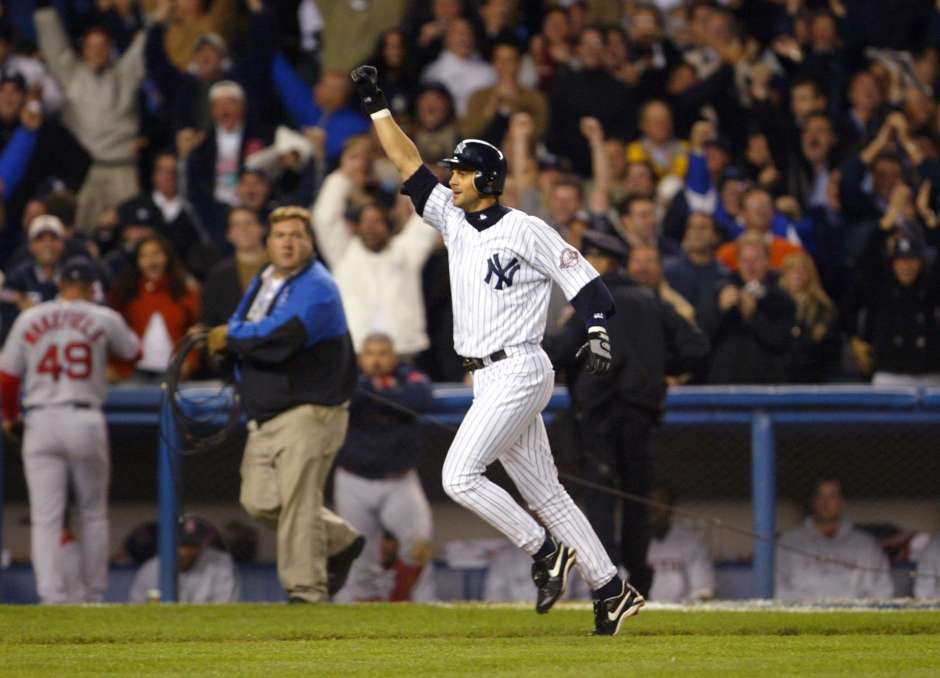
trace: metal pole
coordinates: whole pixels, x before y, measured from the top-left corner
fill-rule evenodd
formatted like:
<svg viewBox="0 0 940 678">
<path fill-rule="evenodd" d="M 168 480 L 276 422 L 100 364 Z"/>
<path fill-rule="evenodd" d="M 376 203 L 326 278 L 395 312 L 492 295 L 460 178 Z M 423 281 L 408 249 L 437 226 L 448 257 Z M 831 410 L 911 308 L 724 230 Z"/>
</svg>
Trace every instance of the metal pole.
<svg viewBox="0 0 940 678">
<path fill-rule="evenodd" d="M 159 533 L 158 544 L 160 602 L 176 602 L 178 598 L 177 577 L 177 528 L 179 511 L 177 489 L 179 485 L 181 456 L 178 452 L 178 434 L 168 401 L 165 399 L 161 406 L 158 463 Z"/>
<path fill-rule="evenodd" d="M 753 584 L 756 597 L 767 599 L 772 598 L 774 593 L 774 546 L 776 501 L 775 480 L 775 451 L 773 422 L 771 416 L 765 411 L 756 411 L 752 420 L 752 485 L 753 529 L 755 536 L 753 542 Z"/>
</svg>

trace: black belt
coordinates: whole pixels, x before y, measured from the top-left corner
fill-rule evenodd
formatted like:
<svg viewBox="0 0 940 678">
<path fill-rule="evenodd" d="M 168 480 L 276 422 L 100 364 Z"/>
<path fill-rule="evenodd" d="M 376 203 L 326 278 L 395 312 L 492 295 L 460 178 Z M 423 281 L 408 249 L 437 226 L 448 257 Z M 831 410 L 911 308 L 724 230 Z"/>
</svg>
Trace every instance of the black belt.
<svg viewBox="0 0 940 678">
<path fill-rule="evenodd" d="M 480 358 L 462 357 L 462 365 L 464 370 L 471 373 L 486 366 L 487 366 L 486 360 L 488 359 L 491 364 L 504 359 L 508 357 L 505 350 L 500 350 L 491 354 L 485 358 Z"/>
</svg>

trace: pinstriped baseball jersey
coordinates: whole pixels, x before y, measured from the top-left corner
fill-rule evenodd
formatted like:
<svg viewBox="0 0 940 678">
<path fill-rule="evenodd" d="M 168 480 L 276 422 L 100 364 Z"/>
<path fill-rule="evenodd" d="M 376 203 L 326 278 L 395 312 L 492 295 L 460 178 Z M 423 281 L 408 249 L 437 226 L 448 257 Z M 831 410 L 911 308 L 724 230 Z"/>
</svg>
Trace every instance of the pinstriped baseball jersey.
<svg viewBox="0 0 940 678">
<path fill-rule="evenodd" d="M 404 191 L 411 196 L 422 218 L 441 232 L 448 249 L 456 351 L 465 357 L 482 358 L 506 348 L 506 357 L 477 370 L 473 377 L 474 400 L 454 439 L 442 469 L 442 486 L 452 499 L 476 513 L 530 555 L 535 555 L 546 541 L 546 530 L 577 553 L 577 564 L 585 580 L 596 591 L 615 580 L 616 569 L 588 521 L 559 482 L 541 413 L 551 396 L 555 380 L 551 362 L 540 346 L 545 327 L 552 281 L 556 281 L 584 318 L 602 324 L 613 310 L 611 296 L 593 268 L 549 226 L 538 219 L 497 204 L 471 214 L 453 205 L 453 191 L 439 184 L 429 169 L 422 167 L 405 181 Z M 503 489 L 483 476 L 486 467 L 499 460 L 542 525 L 535 520 Z"/>
<path fill-rule="evenodd" d="M 421 217 L 441 232 L 448 251 L 454 321 L 454 348 L 460 356 L 483 357 L 506 347 L 522 343 L 540 344 L 545 330 L 552 281 L 556 282 L 570 301 L 587 283 L 598 276 L 597 271 L 553 229 L 542 220 L 515 209 L 506 211 L 493 226 L 487 227 L 484 220 L 479 231 L 468 221 L 464 211 L 453 204 L 453 194 L 449 188 L 439 184 L 430 192 Z M 476 219 L 485 220 L 487 215 L 481 214 Z"/>
</svg>

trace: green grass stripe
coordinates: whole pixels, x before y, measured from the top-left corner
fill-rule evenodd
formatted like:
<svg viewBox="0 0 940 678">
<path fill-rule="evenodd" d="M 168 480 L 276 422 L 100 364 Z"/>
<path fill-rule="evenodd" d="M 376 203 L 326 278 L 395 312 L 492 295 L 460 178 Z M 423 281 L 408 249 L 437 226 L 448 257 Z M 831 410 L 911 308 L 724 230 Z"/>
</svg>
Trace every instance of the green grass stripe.
<svg viewBox="0 0 940 678">
<path fill-rule="evenodd" d="M 590 632 L 594 623 L 590 610 L 582 606 L 561 608 L 541 617 L 528 609 L 503 607 L 369 604 L 348 606 L 326 605 L 243 604 L 218 606 L 161 605 L 88 607 L 0 606 L 0 646 L 31 644 L 126 644 L 149 642 L 196 643 L 200 642 L 255 641 L 383 640 L 531 638 L 579 638 Z M 625 622 L 622 635 L 638 637 L 814 636 L 841 636 L 864 635 L 899 636 L 933 635 L 940 646 L 940 611 L 826 611 L 807 613 L 773 611 L 711 612 L 653 610 Z"/>
<path fill-rule="evenodd" d="M 367 639 L 237 642 L 146 642 L 129 644 L 27 645 L 2 655 L 0 676 L 222 676 L 230 678 L 245 676 L 321 676 L 326 677 L 375 676 L 432 678 L 438 676 L 544 676 L 583 678 L 594 676 L 936 676 L 940 666 L 937 638 L 925 636 L 884 636 L 872 635 L 777 637 L 752 636 L 630 637 L 610 638 L 436 638 L 411 640 Z"/>
</svg>

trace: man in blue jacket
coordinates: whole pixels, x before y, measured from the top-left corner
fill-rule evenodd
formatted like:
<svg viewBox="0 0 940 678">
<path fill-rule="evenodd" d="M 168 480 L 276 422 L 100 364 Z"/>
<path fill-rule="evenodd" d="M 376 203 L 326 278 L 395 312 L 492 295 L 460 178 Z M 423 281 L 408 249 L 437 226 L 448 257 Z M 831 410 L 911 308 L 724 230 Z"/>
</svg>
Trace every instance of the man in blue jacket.
<svg viewBox="0 0 940 678">
<path fill-rule="evenodd" d="M 357 383 L 356 361 L 338 289 L 325 268 L 313 259 L 313 234 L 308 210 L 296 207 L 282 207 L 270 214 L 267 248 L 271 264 L 256 276 L 228 324 L 214 328 L 207 337 L 210 354 L 225 351 L 234 358 L 239 392 L 249 420 L 249 435 L 241 466 L 241 502 L 248 513 L 277 532 L 278 574 L 291 602 L 320 602 L 339 589 L 365 542 L 355 529 L 323 505 L 323 488 L 334 457 L 344 441 L 348 423 L 348 405 Z"/>
</svg>

